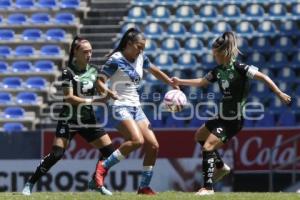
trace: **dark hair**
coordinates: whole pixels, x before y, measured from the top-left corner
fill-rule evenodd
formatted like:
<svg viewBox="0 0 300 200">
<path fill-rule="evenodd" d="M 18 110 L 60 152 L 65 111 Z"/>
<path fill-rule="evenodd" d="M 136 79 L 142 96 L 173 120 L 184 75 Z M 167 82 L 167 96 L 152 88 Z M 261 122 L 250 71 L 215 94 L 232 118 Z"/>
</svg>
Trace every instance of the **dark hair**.
<svg viewBox="0 0 300 200">
<path fill-rule="evenodd" d="M 82 43 L 84 42 L 88 42 L 89 41 L 85 39 L 76 35 L 73 40 L 71 44 L 70 53 L 69 51 L 68 67 L 71 67 L 72 65 L 74 54 L 74 50 L 79 48 Z"/>
<path fill-rule="evenodd" d="M 217 50 L 219 52 L 224 52 L 224 55 L 231 58 L 236 58 L 240 52 L 240 51 L 238 48 L 236 35 L 232 32 L 231 31 L 229 32 L 225 32 L 213 42 L 212 48 Z"/>
<path fill-rule="evenodd" d="M 109 57 L 115 53 L 115 52 L 119 51 L 123 51 L 125 48 L 128 42 L 129 41 L 133 42 L 138 40 L 138 36 L 141 36 L 144 40 L 145 38 L 143 34 L 139 29 L 135 28 L 129 28 L 124 34 L 121 39 L 118 45 L 112 52 L 107 55 L 107 57 Z"/>
</svg>

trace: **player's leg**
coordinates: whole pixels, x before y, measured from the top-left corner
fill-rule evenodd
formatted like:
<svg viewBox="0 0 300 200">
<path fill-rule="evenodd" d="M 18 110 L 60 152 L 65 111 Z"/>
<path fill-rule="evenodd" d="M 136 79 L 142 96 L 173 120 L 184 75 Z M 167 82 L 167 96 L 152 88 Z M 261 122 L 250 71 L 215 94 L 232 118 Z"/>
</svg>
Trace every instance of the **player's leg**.
<svg viewBox="0 0 300 200">
<path fill-rule="evenodd" d="M 141 182 L 139 187 L 138 194 L 155 195 L 156 193 L 149 187 L 153 173 L 153 168 L 155 164 L 159 147 L 159 145 L 154 133 L 153 132 L 150 123 L 146 117 L 144 120 L 142 120 L 138 121 L 138 125 L 141 130 L 145 142 L 144 143 L 144 147 L 145 155 L 143 165 L 143 170 Z"/>
</svg>

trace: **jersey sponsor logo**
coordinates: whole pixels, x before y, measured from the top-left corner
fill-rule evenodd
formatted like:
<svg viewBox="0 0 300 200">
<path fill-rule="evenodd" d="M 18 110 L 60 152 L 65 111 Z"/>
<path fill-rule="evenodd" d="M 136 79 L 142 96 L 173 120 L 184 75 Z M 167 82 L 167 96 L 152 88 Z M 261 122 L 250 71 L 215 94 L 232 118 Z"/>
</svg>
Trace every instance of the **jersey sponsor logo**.
<svg viewBox="0 0 300 200">
<path fill-rule="evenodd" d="M 82 90 L 83 92 L 87 92 L 88 90 L 93 88 L 93 82 L 89 81 L 84 81 L 83 84 Z"/>
<path fill-rule="evenodd" d="M 217 130 L 216 130 L 219 135 L 223 130 L 223 128 L 217 128 Z"/>
<path fill-rule="evenodd" d="M 60 134 L 64 134 L 66 132 L 64 127 L 62 127 L 59 132 Z"/>
</svg>

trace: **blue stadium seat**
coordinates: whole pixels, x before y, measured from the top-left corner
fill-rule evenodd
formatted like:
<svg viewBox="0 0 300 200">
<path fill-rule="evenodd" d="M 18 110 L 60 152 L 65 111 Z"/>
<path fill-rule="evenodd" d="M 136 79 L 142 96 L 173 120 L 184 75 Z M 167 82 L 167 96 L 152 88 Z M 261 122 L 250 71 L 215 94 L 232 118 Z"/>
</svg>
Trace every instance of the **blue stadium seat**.
<svg viewBox="0 0 300 200">
<path fill-rule="evenodd" d="M 293 56 L 292 60 L 290 64 L 291 64 L 291 67 L 298 69 L 299 69 L 300 63 L 300 52 L 296 52 Z"/>
<path fill-rule="evenodd" d="M 60 56 L 61 54 L 61 50 L 59 46 L 57 45 L 46 45 L 42 46 L 40 51 L 41 55 L 46 56 Z"/>
<path fill-rule="evenodd" d="M 183 24 L 179 22 L 175 22 L 171 23 L 168 27 L 167 34 L 172 37 L 184 38 L 187 31 L 184 25 L 185 24 Z"/>
<path fill-rule="evenodd" d="M 146 42 L 145 48 L 144 51 L 146 55 L 149 55 L 154 56 L 158 53 L 157 52 L 158 49 L 156 41 L 151 39 L 147 39 Z"/>
<path fill-rule="evenodd" d="M 287 81 L 291 81 L 292 82 L 296 79 L 296 75 L 295 71 L 291 68 L 287 67 L 282 67 L 284 68 L 280 68 L 277 74 L 278 74 L 277 76 L 277 80 Z"/>
<path fill-rule="evenodd" d="M 38 103 L 38 97 L 36 93 L 32 92 L 21 92 L 17 94 L 16 98 L 16 102 L 19 104 L 24 104 L 37 105 Z"/>
<path fill-rule="evenodd" d="M 176 55 L 180 53 L 180 45 L 179 41 L 175 40 L 177 39 L 171 38 L 169 38 L 167 39 L 162 42 L 161 49 L 162 51 L 168 54 L 176 54 Z"/>
<path fill-rule="evenodd" d="M 16 47 L 15 50 L 15 55 L 21 57 L 29 57 L 34 55 L 35 54 L 35 50 L 33 46 L 29 45 L 20 45 Z"/>
<path fill-rule="evenodd" d="M 8 122 L 3 124 L 3 128 L 4 132 L 9 133 L 16 133 L 21 132 L 26 130 L 25 126 L 22 123 L 18 122 Z"/>
<path fill-rule="evenodd" d="M 7 19 L 7 23 L 13 25 L 21 25 L 26 23 L 27 21 L 27 16 L 25 14 L 17 13 L 13 13 L 15 14 L 10 14 Z"/>
<path fill-rule="evenodd" d="M 25 40 L 35 41 L 38 40 L 42 39 L 42 35 L 43 35 L 42 31 L 39 29 L 25 29 L 22 34 L 22 38 Z"/>
<path fill-rule="evenodd" d="M 245 15 L 248 21 L 249 20 L 260 20 L 260 21 L 264 20 L 264 18 L 265 12 L 263 7 L 259 4 L 252 4 L 248 6 L 247 6 L 246 10 Z"/>
<path fill-rule="evenodd" d="M 35 1 L 33 0 L 16 0 L 15 5 L 18 9 L 30 9 L 34 7 L 35 5 Z"/>
<path fill-rule="evenodd" d="M 24 73 L 31 72 L 32 70 L 32 63 L 28 61 L 16 61 L 12 63 L 12 71 L 15 72 L 20 73 Z"/>
<path fill-rule="evenodd" d="M 266 75 L 268 75 L 270 78 L 271 79 L 273 80 L 274 78 L 274 74 L 272 69 L 268 68 L 262 68 L 260 71 Z"/>
<path fill-rule="evenodd" d="M 265 66 L 266 64 L 266 60 L 264 56 L 265 55 L 260 54 L 262 53 L 257 52 L 253 52 L 253 53 L 247 55 L 247 59 L 246 62 L 247 64 L 256 66 L 260 68 L 261 67 Z"/>
<path fill-rule="evenodd" d="M 145 35 L 150 38 L 160 38 L 165 34 L 163 34 L 164 32 L 162 26 L 158 23 L 151 23 L 147 25 L 146 24 L 145 31 Z"/>
<path fill-rule="evenodd" d="M 137 24 L 133 23 L 127 23 L 123 25 L 121 29 L 121 33 L 123 34 L 124 33 L 130 28 L 136 28 L 140 30 L 141 30 Z"/>
<path fill-rule="evenodd" d="M 228 5 L 224 7 L 223 10 L 223 16 L 226 18 L 224 19 L 231 20 L 240 20 L 241 16 L 241 11 L 239 7 L 235 5 Z"/>
<path fill-rule="evenodd" d="M 165 6 L 159 6 L 155 8 L 152 11 L 152 20 L 153 20 L 160 22 L 165 21 L 169 21 L 169 19 L 171 15 L 169 9 Z M 144 16 L 143 18 L 145 18 Z"/>
<path fill-rule="evenodd" d="M 206 5 L 202 7 L 201 8 L 199 12 L 199 16 L 201 20 L 209 20 L 216 21 L 216 20 L 218 17 L 218 12 L 216 8 L 212 5 Z"/>
<path fill-rule="evenodd" d="M 275 121 L 275 117 L 273 112 L 267 112 L 263 114 L 263 118 L 259 120 L 255 123 L 255 127 L 274 127 L 276 125 Z"/>
<path fill-rule="evenodd" d="M 253 39 L 252 46 L 253 50 L 257 51 L 258 52 L 269 52 L 274 50 L 271 45 L 270 42 L 269 38 L 267 37 L 257 37 Z"/>
<path fill-rule="evenodd" d="M 10 93 L 6 92 L 0 92 L 0 104 L 3 105 L 11 104 L 12 102 L 12 95 Z"/>
<path fill-rule="evenodd" d="M 259 24 L 257 31 L 260 36 L 273 36 L 277 34 L 277 29 L 275 25 L 272 21 L 263 21 L 263 22 Z"/>
<path fill-rule="evenodd" d="M 276 53 L 272 54 L 269 60 L 270 66 L 271 68 L 278 69 L 283 67 L 288 66 L 289 63 L 287 57 L 285 53 L 279 52 L 274 52 Z"/>
<path fill-rule="evenodd" d="M 2 82 L 2 86 L 3 88 L 12 89 L 17 89 L 22 87 L 22 79 L 19 77 L 7 77 L 3 79 Z"/>
<path fill-rule="evenodd" d="M 280 4 L 274 4 L 270 6 L 269 11 L 269 18 L 272 20 L 278 20 L 278 19 L 282 20 L 286 20 L 287 18 L 287 10 L 284 3 Z"/>
<path fill-rule="evenodd" d="M 270 93 L 271 93 L 269 89 L 264 83 L 260 82 L 251 82 L 251 94 L 253 94 L 255 96 L 260 97 L 264 97 L 266 95 L 270 95 Z"/>
<path fill-rule="evenodd" d="M 194 37 L 193 38 L 189 38 L 185 43 L 184 46 L 184 50 L 190 53 L 196 53 L 200 54 L 199 53 L 204 51 L 205 50 L 203 42 L 199 39 Z"/>
<path fill-rule="evenodd" d="M 12 8 L 12 1 L 10 0 L 1 0 L 0 3 L 0 10 L 3 10 Z"/>
<path fill-rule="evenodd" d="M 65 30 L 61 29 L 60 29 L 54 28 L 56 29 L 51 29 L 47 30 L 46 34 L 47 40 L 51 40 L 51 41 L 55 40 L 57 41 L 61 41 L 65 40 L 65 36 L 66 34 Z"/>
<path fill-rule="evenodd" d="M 0 32 L 0 40 L 13 40 L 15 36 L 15 34 L 14 30 L 10 29 L 1 29 Z"/>
<path fill-rule="evenodd" d="M 19 107 L 7 107 L 4 111 L 4 117 L 7 118 L 20 118 L 25 117 L 25 110 L 23 108 Z"/>
<path fill-rule="evenodd" d="M 293 19 L 296 20 L 298 20 L 300 17 L 300 3 L 296 3 L 298 4 L 292 5 L 292 7 L 291 14 Z"/>
<path fill-rule="evenodd" d="M 202 22 L 198 21 L 196 22 L 191 25 L 190 32 L 193 36 L 200 37 L 202 37 L 208 34 L 209 34 L 209 30 L 208 25 Z"/>
<path fill-rule="evenodd" d="M 55 68 L 55 63 L 54 65 L 53 61 L 47 60 L 39 60 L 41 61 L 36 61 L 34 64 L 34 70 L 38 72 L 54 72 Z"/>
<path fill-rule="evenodd" d="M 145 9 L 142 7 L 134 7 L 130 9 L 128 13 L 128 16 L 126 21 L 133 22 L 141 22 L 145 21 L 147 17 L 147 13 Z"/>
<path fill-rule="evenodd" d="M 154 4 L 154 2 L 152 2 L 156 0 L 133 0 L 133 2 L 132 0 L 133 5 L 144 6 L 149 6 Z"/>
<path fill-rule="evenodd" d="M 163 54 L 165 53 L 158 55 L 155 59 L 154 64 L 159 67 L 162 68 L 166 68 L 166 69 L 170 68 L 169 69 L 173 67 L 174 62 L 172 58 L 172 57 L 167 54 Z"/>
<path fill-rule="evenodd" d="M 245 37 L 252 38 L 255 33 L 255 29 L 253 25 L 252 24 L 252 23 L 245 21 L 238 23 L 237 27 L 236 28 L 236 33 L 240 36 Z"/>
<path fill-rule="evenodd" d="M 58 7 L 56 0 L 39 0 L 37 4 L 40 8 L 45 9 L 54 9 Z"/>
<path fill-rule="evenodd" d="M 286 36 L 284 36 L 277 38 L 274 45 L 275 49 L 275 50 L 285 52 L 292 52 L 294 50 L 294 46 L 290 38 Z"/>
<path fill-rule="evenodd" d="M 189 53 L 185 53 L 181 55 L 180 56 L 178 60 L 178 66 L 181 68 L 192 68 L 196 67 L 197 61 L 194 55 Z"/>
<path fill-rule="evenodd" d="M 12 51 L 12 49 L 8 46 L 1 45 L 0 48 L 0 57 L 6 57 L 11 55 Z"/>
<path fill-rule="evenodd" d="M 76 9 L 80 7 L 80 1 L 78 0 L 61 0 L 60 5 L 61 8 L 70 9 Z"/>
<path fill-rule="evenodd" d="M 165 5 L 172 6 L 178 1 L 176 0 L 161 0 L 156 3 L 159 5 Z"/>
<path fill-rule="evenodd" d="M 175 16 L 176 16 L 176 20 L 183 21 L 192 21 L 194 18 L 195 14 L 193 8 L 190 6 L 188 6 L 184 5 L 186 6 L 182 6 L 178 8 L 177 8 Z"/>
<path fill-rule="evenodd" d="M 31 18 L 31 22 L 34 24 L 49 24 L 51 20 L 51 16 L 47 13 L 35 13 L 33 14 L 32 14 Z"/>
<path fill-rule="evenodd" d="M 245 53 L 250 53 L 254 50 L 249 46 L 248 40 L 245 38 L 240 37 L 239 39 L 238 37 L 238 47 L 240 51 L 244 54 Z"/>
<path fill-rule="evenodd" d="M 42 77 L 31 77 L 27 79 L 26 82 L 26 87 L 30 89 L 33 89 L 42 90 L 46 89 L 46 80 Z"/>
<path fill-rule="evenodd" d="M 279 117 L 278 122 L 277 122 L 279 126 L 296 126 L 296 120 L 295 113 L 293 112 L 289 109 L 285 109 L 280 113 Z"/>
<path fill-rule="evenodd" d="M 210 69 L 216 66 L 217 66 L 217 65 L 214 59 L 212 54 L 210 53 L 204 53 L 201 57 L 201 62 L 200 62 L 202 67 L 206 69 Z"/>
<path fill-rule="evenodd" d="M 59 24 L 68 24 L 68 25 L 76 23 L 75 22 L 75 18 L 74 14 L 70 13 L 57 13 L 55 16 L 55 22 Z"/>
<path fill-rule="evenodd" d="M 0 61 L 0 73 L 7 73 L 8 71 L 8 63 L 3 61 Z"/>
<path fill-rule="evenodd" d="M 231 31 L 232 29 L 230 25 L 229 23 L 228 25 L 228 23 L 224 21 L 220 21 L 218 22 L 213 25 L 212 32 L 214 34 L 217 36 L 220 36 L 218 35 L 222 34 L 227 31 Z"/>
<path fill-rule="evenodd" d="M 299 28 L 296 22 L 291 20 L 287 20 L 289 21 L 282 21 L 279 29 L 280 33 L 285 35 L 288 36 L 295 36 L 295 35 L 299 36 L 300 34 Z"/>
</svg>

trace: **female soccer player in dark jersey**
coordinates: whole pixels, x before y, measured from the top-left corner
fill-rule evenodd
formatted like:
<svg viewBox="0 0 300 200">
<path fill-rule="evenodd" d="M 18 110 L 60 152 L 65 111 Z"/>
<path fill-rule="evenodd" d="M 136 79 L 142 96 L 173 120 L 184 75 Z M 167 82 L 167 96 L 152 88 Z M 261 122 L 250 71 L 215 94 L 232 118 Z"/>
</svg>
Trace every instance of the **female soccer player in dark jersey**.
<svg viewBox="0 0 300 200">
<path fill-rule="evenodd" d="M 248 93 L 249 79 L 256 79 L 263 82 L 279 97 L 281 101 L 288 105 L 291 101 L 291 97 L 280 90 L 268 76 L 258 71 L 258 68 L 251 65 L 244 64 L 237 61 L 236 58 L 239 53 L 236 36 L 233 32 L 225 32 L 224 34 L 216 39 L 213 44 L 212 49 L 214 57 L 218 65 L 203 78 L 193 79 L 180 79 L 173 76 L 172 81 L 177 85 L 186 85 L 200 87 L 205 87 L 211 83 L 217 82 L 223 95 L 219 110 L 218 117 L 208 121 L 201 127 L 197 131 L 195 137 L 198 142 L 203 146 L 203 174 L 204 186 L 195 194 L 200 195 L 209 195 L 214 194 L 213 186 L 213 182 L 220 180 L 224 176 L 229 173 L 230 169 L 222 160 L 216 150 L 238 133 L 241 129 L 243 125 L 243 110 Z"/>
<path fill-rule="evenodd" d="M 52 152 L 45 156 L 36 170 L 34 174 L 30 178 L 26 184 L 22 192 L 25 195 L 31 195 L 33 187 L 40 177 L 47 173 L 49 169 L 59 161 L 63 157 L 64 152 L 73 136 L 77 133 L 93 146 L 99 149 L 103 157 L 106 158 L 115 150 L 109 136 L 104 130 L 105 129 L 96 126 L 96 119 L 92 104 L 95 102 L 105 102 L 108 98 L 98 99 L 94 99 L 92 98 L 96 91 L 97 77 L 97 67 L 89 63 L 92 53 L 92 48 L 90 43 L 88 40 L 77 37 L 76 36 L 72 43 L 69 58 L 68 67 L 62 71 L 62 85 L 64 96 L 64 104 L 60 113 L 61 120 L 58 121 L 56 132 L 56 136 L 53 143 Z M 103 187 L 96 190 L 104 194 L 112 194 Z M 75 58 L 73 63 L 73 57 Z"/>
</svg>

